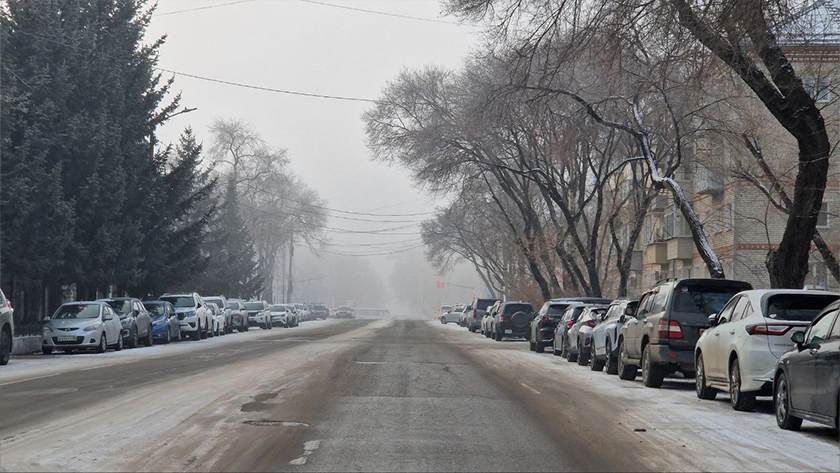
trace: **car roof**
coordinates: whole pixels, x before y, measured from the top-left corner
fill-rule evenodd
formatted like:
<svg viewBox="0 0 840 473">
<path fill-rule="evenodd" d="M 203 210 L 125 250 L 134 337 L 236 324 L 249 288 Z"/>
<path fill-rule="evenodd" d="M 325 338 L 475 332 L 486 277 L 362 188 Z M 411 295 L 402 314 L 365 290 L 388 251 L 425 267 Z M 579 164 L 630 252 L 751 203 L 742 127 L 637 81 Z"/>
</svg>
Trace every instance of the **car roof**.
<svg viewBox="0 0 840 473">
<path fill-rule="evenodd" d="M 105 305 L 108 303 L 102 300 L 96 300 L 94 301 L 75 301 L 63 303 L 62 305 Z"/>
<path fill-rule="evenodd" d="M 599 302 L 608 303 L 612 302 L 612 299 L 605 298 L 591 297 L 568 297 L 564 298 L 553 298 L 548 300 L 547 302 L 556 303 L 578 302 L 582 302 L 599 303 Z"/>
<path fill-rule="evenodd" d="M 96 301 L 101 302 L 116 301 L 123 300 L 138 300 L 137 298 L 133 297 L 123 296 L 125 297 L 119 297 L 101 298 L 96 300 Z"/>
<path fill-rule="evenodd" d="M 160 296 L 162 297 L 192 297 L 196 294 L 194 293 L 166 293 L 162 295 Z"/>
</svg>

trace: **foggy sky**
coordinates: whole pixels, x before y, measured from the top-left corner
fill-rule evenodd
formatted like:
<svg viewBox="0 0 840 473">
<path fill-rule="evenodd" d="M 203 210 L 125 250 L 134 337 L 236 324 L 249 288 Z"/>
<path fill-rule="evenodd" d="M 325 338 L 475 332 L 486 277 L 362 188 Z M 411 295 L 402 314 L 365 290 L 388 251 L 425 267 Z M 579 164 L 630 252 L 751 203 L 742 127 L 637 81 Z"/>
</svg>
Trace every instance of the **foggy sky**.
<svg viewBox="0 0 840 473">
<path fill-rule="evenodd" d="M 402 70 L 434 65 L 457 69 L 479 40 L 477 27 L 404 19 L 329 7 L 295 0 L 264 0 L 168 15 L 175 11 L 227 3 L 234 0 L 160 0 L 147 39 L 167 35 L 158 66 L 180 72 L 258 86 L 303 92 L 376 99 L 384 85 Z M 174 118 L 158 132 L 163 142 L 174 141 L 185 126 L 191 125 L 199 137 L 209 145 L 208 126 L 215 117 L 246 119 L 273 146 L 289 149 L 292 170 L 325 199 L 328 207 L 347 211 L 402 214 L 432 211 L 435 202 L 413 187 L 406 171 L 369 160 L 361 114 L 373 104 L 293 96 L 234 87 L 176 75 L 174 90 L 182 93 L 182 105 L 198 110 Z M 321 277 L 326 279 L 298 284 L 303 296 L 331 303 L 353 289 L 337 287 L 353 275 L 352 269 L 363 269 L 375 287 L 362 297 L 372 304 L 396 304 L 414 287 L 431 304 L 468 300 L 473 291 L 457 287 L 443 292 L 434 286 L 437 277 L 465 286 L 481 286 L 478 279 L 469 268 L 459 268 L 453 275 L 440 276 L 424 262 L 421 248 L 393 256 L 341 257 L 322 252 L 319 259 L 300 250 L 294 280 Z M 325 0 L 331 4 L 455 22 L 440 15 L 440 5 L 435 1 L 399 0 Z M 409 243 L 378 247 L 355 247 L 351 245 L 403 241 L 419 238 L 419 226 L 402 231 L 416 234 L 395 236 L 328 233 L 338 246 L 326 248 L 330 252 L 368 254 L 414 246 Z M 392 223 L 368 223 L 331 218 L 327 226 L 352 230 L 373 230 L 398 226 Z M 420 222 L 423 217 L 404 218 Z M 416 271 L 405 275 L 407 266 Z"/>
</svg>

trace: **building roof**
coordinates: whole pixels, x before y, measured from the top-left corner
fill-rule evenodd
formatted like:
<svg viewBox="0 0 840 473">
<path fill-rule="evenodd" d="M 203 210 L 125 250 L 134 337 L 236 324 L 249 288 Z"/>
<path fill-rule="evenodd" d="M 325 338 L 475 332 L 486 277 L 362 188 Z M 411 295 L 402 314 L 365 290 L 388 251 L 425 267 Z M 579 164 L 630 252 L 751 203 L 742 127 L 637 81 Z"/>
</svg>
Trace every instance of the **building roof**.
<svg viewBox="0 0 840 473">
<path fill-rule="evenodd" d="M 784 46 L 803 45 L 829 45 L 840 46 L 840 0 L 815 0 L 792 15 L 789 19 L 779 22 L 776 26 L 779 44 Z"/>
</svg>

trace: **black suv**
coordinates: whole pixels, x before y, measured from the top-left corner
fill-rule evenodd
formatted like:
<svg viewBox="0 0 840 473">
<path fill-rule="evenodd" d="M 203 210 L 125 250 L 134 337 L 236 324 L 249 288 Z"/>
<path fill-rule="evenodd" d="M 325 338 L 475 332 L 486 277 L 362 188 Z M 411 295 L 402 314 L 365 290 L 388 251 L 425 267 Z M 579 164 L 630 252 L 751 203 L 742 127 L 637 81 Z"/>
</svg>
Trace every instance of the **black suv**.
<svg viewBox="0 0 840 473">
<path fill-rule="evenodd" d="M 619 353 L 618 368 L 620 378 L 626 380 L 635 379 L 638 367 L 642 369 L 643 384 L 648 387 L 660 387 L 665 376 L 681 371 L 686 378 L 694 378 L 695 370 L 694 348 L 701 331 L 709 327 L 708 316 L 717 312 L 738 292 L 753 289 L 749 282 L 721 279 L 667 279 L 659 282 L 652 288 L 643 294 L 635 311 L 627 310 L 630 317 L 622 327 L 619 337 Z"/>
<path fill-rule="evenodd" d="M 531 304 L 523 301 L 507 301 L 502 303 L 498 310 L 493 317 L 492 329 L 493 337 L 496 341 L 501 341 L 505 336 L 527 338 L 530 324 L 535 312 Z"/>
<path fill-rule="evenodd" d="M 545 347 L 551 345 L 554 340 L 554 335 L 557 324 L 564 312 L 571 304 L 576 302 L 598 304 L 606 304 L 611 303 L 609 299 L 596 298 L 590 297 L 575 297 L 571 298 L 564 298 L 552 299 L 546 302 L 532 321 L 530 326 L 529 345 L 530 349 L 539 353 L 544 352 Z"/>
</svg>

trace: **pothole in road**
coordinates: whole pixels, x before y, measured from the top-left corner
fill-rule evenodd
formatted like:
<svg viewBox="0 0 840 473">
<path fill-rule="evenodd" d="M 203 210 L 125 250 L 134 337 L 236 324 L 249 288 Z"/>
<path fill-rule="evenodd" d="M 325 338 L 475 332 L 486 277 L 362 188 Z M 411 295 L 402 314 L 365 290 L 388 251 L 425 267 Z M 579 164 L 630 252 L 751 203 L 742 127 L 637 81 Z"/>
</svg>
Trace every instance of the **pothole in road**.
<svg viewBox="0 0 840 473">
<path fill-rule="evenodd" d="M 266 419 L 260 420 L 247 420 L 242 422 L 249 425 L 269 427 L 278 427 L 276 426 L 285 427 L 309 427 L 309 424 L 301 422 L 291 421 L 274 420 Z"/>
</svg>

